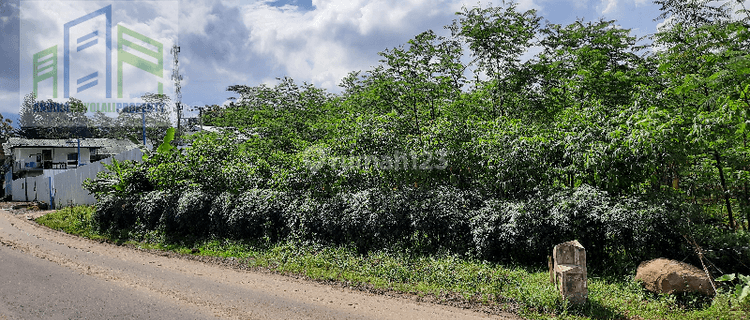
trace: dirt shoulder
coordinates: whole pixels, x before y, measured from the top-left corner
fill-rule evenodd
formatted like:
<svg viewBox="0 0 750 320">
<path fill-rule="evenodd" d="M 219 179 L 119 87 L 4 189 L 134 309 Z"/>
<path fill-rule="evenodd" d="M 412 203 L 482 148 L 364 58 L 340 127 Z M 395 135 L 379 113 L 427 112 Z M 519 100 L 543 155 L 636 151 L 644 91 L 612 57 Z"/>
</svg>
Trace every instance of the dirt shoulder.
<svg viewBox="0 0 750 320">
<path fill-rule="evenodd" d="M 147 252 L 128 247 L 98 242 L 73 236 L 38 225 L 30 219 L 41 213 L 0 210 L 0 244 L 36 258 L 46 260 L 86 276 L 104 280 L 112 285 L 156 298 L 180 304 L 220 318 L 261 319 L 282 318 L 286 319 L 361 318 L 384 319 L 477 319 L 481 318 L 520 319 L 515 315 L 486 309 L 496 315 L 456 307 L 433 304 L 409 296 L 358 288 L 351 288 L 339 283 L 331 285 L 293 277 L 288 277 L 255 270 L 243 270 L 241 265 L 230 260 L 205 257 L 187 257 L 165 252 Z M 10 208 L 6 203 L 0 203 L 0 208 Z"/>
</svg>

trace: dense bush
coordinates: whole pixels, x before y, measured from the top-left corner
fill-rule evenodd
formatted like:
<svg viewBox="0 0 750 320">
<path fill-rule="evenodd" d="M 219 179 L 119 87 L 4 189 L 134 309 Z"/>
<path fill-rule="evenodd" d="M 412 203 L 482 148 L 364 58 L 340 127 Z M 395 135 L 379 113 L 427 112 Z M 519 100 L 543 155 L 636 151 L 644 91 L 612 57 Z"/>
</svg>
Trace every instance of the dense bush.
<svg viewBox="0 0 750 320">
<path fill-rule="evenodd" d="M 594 270 L 608 264 L 612 272 L 635 267 L 641 260 L 661 256 L 682 258 L 691 251 L 683 240 L 685 220 L 694 211 L 676 194 L 661 192 L 651 197 L 643 195 L 613 195 L 585 184 L 575 188 L 560 187 L 516 192 L 504 187 L 493 189 L 482 186 L 496 179 L 507 179 L 502 175 L 488 175 L 490 169 L 479 167 L 460 169 L 446 168 L 445 172 L 419 173 L 412 168 L 390 171 L 368 168 L 325 166 L 320 171 L 310 172 L 300 165 L 305 162 L 291 157 L 277 156 L 271 160 L 276 164 L 291 161 L 289 167 L 267 175 L 266 188 L 244 188 L 242 184 L 231 184 L 229 175 L 224 178 L 223 186 L 236 186 L 217 194 L 209 192 L 191 176 L 166 186 L 162 183 L 164 163 L 147 162 L 146 167 L 153 166 L 150 171 L 130 163 L 120 163 L 91 184 L 100 201 L 94 220 L 101 231 L 125 229 L 140 233 L 157 230 L 173 237 L 189 236 L 194 237 L 211 236 L 241 239 L 265 239 L 274 241 L 289 237 L 341 244 L 353 245 L 363 251 L 382 248 L 402 248 L 425 253 L 446 251 L 477 256 L 491 261 L 543 262 L 555 244 L 577 238 L 587 248 Z M 176 162 L 168 167 L 178 170 L 180 162 L 189 160 L 171 153 L 157 156 Z M 233 172 L 231 167 L 245 164 L 227 163 L 222 172 Z M 162 186 L 159 191 L 148 191 L 153 185 Z M 395 183 L 399 179 L 411 182 L 407 185 Z M 449 173 L 447 180 L 441 180 L 444 173 Z M 506 162 L 493 160 L 495 166 Z M 231 145 L 230 140 L 217 142 Z M 201 153 L 206 158 L 212 153 Z M 144 177 L 143 172 L 153 172 Z"/>
<path fill-rule="evenodd" d="M 283 193 L 264 189 L 252 189 L 241 194 L 235 199 L 230 212 L 226 202 L 218 204 L 217 209 L 224 210 L 229 213 L 226 217 L 226 225 L 230 236 L 240 239 L 254 239 L 266 237 L 272 240 L 276 240 L 285 233 L 284 223 L 282 221 L 283 211 L 287 202 Z M 220 201 L 224 201 L 228 200 L 224 194 L 225 199 Z"/>
<path fill-rule="evenodd" d="M 489 201 L 476 211 L 471 221 L 474 245 L 479 255 L 486 259 L 497 261 L 544 261 L 554 245 L 577 238 L 585 248 L 593 271 L 600 271 L 604 268 L 610 268 L 609 272 L 619 272 L 616 268 L 631 270 L 644 260 L 656 257 L 665 257 L 683 259 L 686 252 L 681 246 L 690 208 L 671 206 L 668 198 L 650 199 L 646 198 L 638 199 L 615 197 L 590 186 L 584 185 L 573 190 L 560 190 L 547 196 L 541 195 L 523 202 Z"/>
<path fill-rule="evenodd" d="M 520 231 L 518 227 L 519 219 L 527 218 L 523 203 L 494 200 L 489 200 L 481 207 L 472 213 L 473 216 L 470 221 L 474 246 L 477 253 L 483 258 L 492 261 L 505 261 L 514 259 L 523 259 L 520 257 L 514 257 L 512 254 L 514 250 L 518 251 L 519 247 L 525 247 L 525 243 L 519 243 L 521 236 L 517 233 Z M 519 224 L 524 224 L 523 220 Z"/>
<path fill-rule="evenodd" d="M 133 213 L 137 219 L 134 231 L 142 233 L 155 230 L 163 229 L 166 217 L 174 216 L 175 205 L 177 197 L 174 195 L 165 191 L 150 191 L 142 194 L 135 204 Z"/>
<path fill-rule="evenodd" d="M 469 224 L 472 206 L 477 204 L 468 192 L 452 187 L 441 187 L 422 193 L 413 194 L 414 199 L 410 208 L 410 220 L 416 238 L 415 249 L 425 249 L 429 252 L 439 249 L 448 249 L 454 252 L 465 252 L 470 248 L 471 230 Z"/>
<path fill-rule="evenodd" d="M 208 213 L 208 217 L 211 222 L 210 227 L 211 232 L 214 236 L 221 237 L 229 237 L 229 226 L 227 222 L 233 210 L 234 210 L 236 195 L 230 192 L 225 191 L 214 198 L 211 204 L 211 208 Z"/>
<path fill-rule="evenodd" d="M 369 189 L 357 192 L 346 192 L 338 193 L 334 198 L 318 198 L 310 196 L 303 197 L 294 201 L 285 212 L 285 220 L 294 237 L 350 244 L 354 244 L 363 251 L 372 248 L 384 248 L 404 241 L 410 236 L 413 229 L 409 217 L 411 196 L 408 191 L 402 191 L 378 189 Z"/>
<path fill-rule="evenodd" d="M 721 226 L 706 224 L 695 224 L 690 226 L 688 234 L 690 239 L 695 241 L 705 254 L 705 263 L 709 269 L 715 274 L 720 274 L 725 273 L 729 270 L 750 275 L 750 233 L 746 231 L 732 232 L 728 232 Z M 692 250 L 696 249 L 689 244 L 685 244 L 686 250 Z M 700 266 L 700 261 L 693 257 L 692 262 Z"/>
<path fill-rule="evenodd" d="M 181 194 L 177 202 L 176 210 L 172 211 L 167 211 L 168 214 L 163 216 L 166 232 L 181 235 L 187 235 L 197 237 L 205 236 L 209 232 L 210 222 L 209 214 L 211 205 L 212 197 L 208 194 L 196 187 Z"/>
<path fill-rule="evenodd" d="M 104 233 L 132 229 L 138 221 L 134 205 L 138 198 L 133 196 L 127 197 L 121 197 L 111 194 L 100 197 L 97 202 L 96 210 L 92 216 L 92 220 L 97 230 Z"/>
<path fill-rule="evenodd" d="M 262 239 L 276 241 L 289 237 L 330 243 L 352 245 L 363 252 L 374 249 L 401 248 L 424 253 L 449 252 L 472 255 L 486 260 L 522 263 L 543 263 L 555 244 L 577 238 L 586 248 L 592 270 L 618 273 L 635 268 L 641 260 L 662 256 L 682 259 L 691 252 L 681 237 L 685 234 L 687 218 L 695 211 L 674 195 L 663 193 L 653 197 L 614 196 L 591 186 L 542 191 L 521 200 L 500 200 L 454 186 L 438 186 L 430 188 L 373 188 L 362 190 L 340 191 L 330 196 L 318 193 L 288 193 L 266 189 L 251 189 L 238 194 L 226 191 L 218 195 L 211 195 L 195 185 L 178 196 L 166 191 L 150 191 L 126 199 L 111 194 L 101 197 L 94 220 L 101 231 L 125 229 L 140 233 L 159 230 L 172 237 L 188 236 L 192 237 L 213 236 L 240 239 Z"/>
<path fill-rule="evenodd" d="M 98 199 L 106 196 L 113 195 L 119 197 L 126 197 L 154 190 L 154 187 L 148 173 L 148 167 L 142 165 L 134 161 L 120 161 L 113 159 L 111 164 L 103 164 L 107 170 L 98 172 L 95 179 L 87 179 L 82 185 Z"/>
</svg>

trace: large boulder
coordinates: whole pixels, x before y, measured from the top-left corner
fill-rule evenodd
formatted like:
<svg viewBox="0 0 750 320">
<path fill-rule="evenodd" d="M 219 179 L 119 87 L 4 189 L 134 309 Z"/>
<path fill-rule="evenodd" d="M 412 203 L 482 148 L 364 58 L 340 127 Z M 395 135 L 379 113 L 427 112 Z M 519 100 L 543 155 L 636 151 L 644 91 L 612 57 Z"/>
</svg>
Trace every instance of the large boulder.
<svg viewBox="0 0 750 320">
<path fill-rule="evenodd" d="M 714 295 L 715 293 L 709 279 L 704 271 L 692 265 L 678 261 L 662 258 L 658 258 L 653 260 L 642 262 L 637 269 L 636 280 L 641 280 L 645 288 L 651 292 L 668 294 L 686 292 L 699 292 L 708 295 Z"/>
</svg>

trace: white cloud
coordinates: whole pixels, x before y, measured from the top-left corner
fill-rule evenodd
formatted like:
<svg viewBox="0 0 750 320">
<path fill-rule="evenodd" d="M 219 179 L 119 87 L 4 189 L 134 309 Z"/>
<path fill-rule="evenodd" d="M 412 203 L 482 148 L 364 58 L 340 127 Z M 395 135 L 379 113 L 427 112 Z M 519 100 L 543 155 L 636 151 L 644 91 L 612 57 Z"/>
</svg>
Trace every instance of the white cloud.
<svg viewBox="0 0 750 320">
<path fill-rule="evenodd" d="M 674 19 L 674 17 L 670 17 L 662 21 L 657 24 L 657 30 L 660 31 L 666 28 L 667 29 L 671 27 L 672 22 Z"/>
<path fill-rule="evenodd" d="M 742 9 L 744 4 L 744 8 L 750 10 L 750 0 L 745 0 L 742 5 L 738 4 L 735 4 L 735 8 L 732 13 L 732 16 L 735 18 L 747 18 L 749 13 L 736 13 L 735 11 L 739 9 Z"/>
<path fill-rule="evenodd" d="M 180 14 L 179 18 L 182 22 L 180 26 L 180 31 L 195 34 L 205 35 L 204 27 L 210 22 L 214 22 L 220 18 L 210 13 L 211 9 L 207 4 L 197 1 L 195 2 L 191 2 L 191 5 L 185 5 L 181 6 Z"/>
<path fill-rule="evenodd" d="M 522 61 L 527 61 L 543 51 L 543 47 L 539 46 L 533 46 L 529 48 L 528 48 L 525 53 L 524 53 L 518 58 Z"/>
<path fill-rule="evenodd" d="M 21 91 L 30 92 L 33 85 L 32 74 L 33 54 L 56 45 L 58 57 L 57 62 L 58 100 L 64 100 L 63 53 L 65 44 L 63 26 L 68 22 L 100 9 L 109 4 L 95 1 L 71 1 L 49 2 L 21 1 L 21 22 L 20 71 Z M 112 40 L 114 45 L 117 38 L 117 25 L 121 25 L 162 43 L 167 57 L 172 44 L 177 35 L 177 1 L 159 1 L 155 2 L 141 2 L 136 5 L 131 5 L 120 2 L 112 4 Z M 127 63 L 123 63 L 123 98 L 138 97 L 145 92 L 156 92 L 157 82 L 162 82 L 165 92 L 171 91 L 168 70 L 171 70 L 171 59 L 164 58 L 165 69 L 161 80 L 155 75 L 150 74 Z M 104 34 L 100 31 L 98 35 L 98 44 L 84 51 L 77 53 L 71 45 L 70 74 L 71 80 L 94 71 L 100 71 L 106 67 Z M 70 95 L 85 101 L 96 101 L 103 98 L 105 75 L 99 72 L 97 87 L 79 93 L 70 85 Z M 103 30 L 106 19 L 102 16 L 98 16 L 69 30 L 71 39 L 95 30 Z M 112 97 L 117 99 L 117 46 L 112 47 L 111 83 Z M 52 90 L 52 80 L 47 79 L 39 89 L 40 95 L 45 89 L 48 96 Z M 125 51 L 154 62 L 158 60 L 125 47 Z M 131 40 L 130 36 L 124 37 Z"/>
<path fill-rule="evenodd" d="M 306 81 L 333 91 L 338 91 L 337 83 L 350 71 L 367 70 L 380 62 L 377 52 L 404 44 L 419 33 L 431 29 L 440 34 L 448 34 L 443 28 L 457 18 L 454 14 L 464 5 L 469 8 L 478 5 L 476 0 L 312 0 L 313 10 L 290 5 L 274 8 L 272 0 L 197 0 L 179 5 L 179 42 L 182 47 L 181 70 L 184 76 L 183 87 L 184 102 L 222 101 L 231 94 L 225 91 L 227 86 L 238 84 L 257 85 L 261 83 L 276 84 L 276 77 L 290 76 L 298 82 Z M 551 11 L 547 16 L 554 16 L 559 10 L 589 15 L 594 12 L 616 16 L 626 14 L 635 6 L 647 6 L 650 0 L 567 0 L 517 0 L 519 11 L 532 9 Z M 21 3 L 35 3 L 50 21 L 38 21 L 38 28 L 51 28 L 47 38 L 31 39 L 42 44 L 49 42 L 58 43 L 62 30 L 63 17 L 79 16 L 92 8 L 82 8 L 79 3 L 69 5 L 58 14 L 45 9 L 45 2 L 23 1 Z M 133 20 L 140 12 L 130 12 L 128 27 L 155 27 L 166 30 L 168 24 L 158 18 L 151 21 Z M 501 0 L 481 1 L 482 7 L 503 5 Z M 537 49 L 532 48 L 523 57 L 533 56 Z"/>
<path fill-rule="evenodd" d="M 605 6 L 605 8 L 600 12 L 603 14 L 609 14 L 614 12 L 617 8 L 617 0 L 602 0 L 602 6 Z"/>
<path fill-rule="evenodd" d="M 535 0 L 521 0 L 517 1 L 518 5 L 517 9 L 520 11 L 525 11 L 533 9 L 538 11 L 544 9 L 541 5 L 536 3 Z"/>
<path fill-rule="evenodd" d="M 7 112 L 18 113 L 19 111 L 21 99 L 18 92 L 0 89 L 0 112 Z"/>
<path fill-rule="evenodd" d="M 367 69 L 378 62 L 376 53 L 390 47 L 401 45 L 417 34 L 428 29 L 443 32 L 442 27 L 452 21 L 454 12 L 460 9 L 460 2 L 418 0 L 410 1 L 382 0 L 369 1 L 313 0 L 316 10 L 304 12 L 288 7 L 278 8 L 261 3 L 248 4 L 242 8 L 243 21 L 250 31 L 250 36 L 244 44 L 258 55 L 271 55 L 278 67 L 285 69 L 287 75 L 300 81 L 307 81 L 326 88 L 335 90 L 340 79 L 353 70 Z"/>
</svg>

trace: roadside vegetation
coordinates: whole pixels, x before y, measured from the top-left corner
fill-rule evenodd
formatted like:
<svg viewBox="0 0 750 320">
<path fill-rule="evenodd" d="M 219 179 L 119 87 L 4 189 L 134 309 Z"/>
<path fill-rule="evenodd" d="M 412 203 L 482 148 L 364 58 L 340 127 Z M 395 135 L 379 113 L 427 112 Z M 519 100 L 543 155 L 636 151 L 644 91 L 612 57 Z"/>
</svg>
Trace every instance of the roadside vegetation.
<svg viewBox="0 0 750 320">
<path fill-rule="evenodd" d="M 191 146 L 184 149 L 174 148 L 175 130 L 168 131 L 162 145 L 139 162 L 115 162 L 85 186 L 99 200 L 88 224 L 74 228 L 111 239 L 180 251 L 198 246 L 203 254 L 233 254 L 256 266 L 308 276 L 432 294 L 449 293 L 499 304 L 517 304 L 529 317 L 560 316 L 604 318 L 743 318 L 750 305 L 738 289 L 729 294 L 729 284 L 714 300 L 693 296 L 652 296 L 630 281 L 639 262 L 663 256 L 701 266 L 698 249 L 712 274 L 750 274 L 750 159 L 747 124 L 750 107 L 750 16 L 740 2 L 658 0 L 665 26 L 650 38 L 638 39 L 612 21 L 578 21 L 570 25 L 544 24 L 535 11 L 518 11 L 515 5 L 464 8 L 446 28 L 446 37 L 428 29 L 399 47 L 383 50 L 381 63 L 370 70 L 352 72 L 342 80 L 340 95 L 283 77 L 275 86 L 234 85 L 227 89 L 238 96 L 230 106 L 205 108 L 200 115 L 204 124 L 227 128 L 223 133 L 200 133 L 184 138 Z M 578 239 L 586 249 L 592 302 L 582 307 L 567 306 L 557 298 L 542 269 L 555 243 Z M 520 57 L 532 47 L 541 49 L 527 61 Z"/>
<path fill-rule="evenodd" d="M 51 228 L 98 240 L 105 239 L 114 243 L 131 246 L 141 249 L 170 251 L 185 255 L 217 257 L 235 262 L 234 266 L 266 270 L 280 274 L 301 276 L 314 280 L 371 292 L 399 293 L 412 298 L 417 295 L 426 301 L 470 308 L 487 312 L 508 311 L 532 319 L 747 319 L 747 307 L 738 307 L 736 299 L 726 288 L 716 297 L 706 297 L 700 294 L 656 295 L 646 291 L 630 277 L 589 277 L 589 302 L 581 306 L 571 305 L 562 300 L 550 280 L 546 269 L 535 267 L 505 265 L 450 255 L 424 255 L 401 251 L 376 250 L 364 254 L 351 247 L 289 241 L 271 243 L 260 241 L 210 240 L 168 243 L 156 241 L 132 240 L 130 236 L 121 234 L 100 236 L 93 228 L 93 207 L 70 207 L 40 217 L 36 221 Z"/>
<path fill-rule="evenodd" d="M 108 237 L 100 235 L 93 229 L 92 220 L 92 216 L 95 211 L 95 206 L 78 206 L 76 207 L 66 207 L 51 214 L 47 214 L 36 219 L 37 223 L 44 225 L 52 229 L 62 231 L 66 233 L 92 239 L 108 239 Z"/>
</svg>

